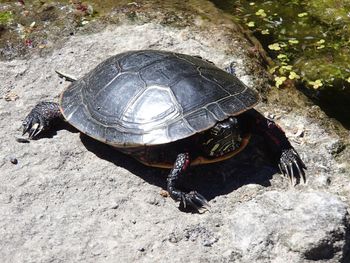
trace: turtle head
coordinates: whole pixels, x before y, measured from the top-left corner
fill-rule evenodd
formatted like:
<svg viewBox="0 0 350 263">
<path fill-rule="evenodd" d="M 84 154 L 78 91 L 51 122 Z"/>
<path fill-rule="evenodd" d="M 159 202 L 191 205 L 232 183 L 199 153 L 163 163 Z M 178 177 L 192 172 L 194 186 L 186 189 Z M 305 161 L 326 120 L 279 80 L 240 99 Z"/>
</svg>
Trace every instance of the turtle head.
<svg viewBox="0 0 350 263">
<path fill-rule="evenodd" d="M 205 154 L 211 157 L 218 157 L 224 155 L 229 152 L 233 151 L 239 147 L 242 141 L 240 128 L 239 126 L 238 119 L 234 117 L 231 117 L 227 119 L 218 123 L 210 129 L 202 133 L 201 140 L 201 145 L 203 150 Z"/>
</svg>

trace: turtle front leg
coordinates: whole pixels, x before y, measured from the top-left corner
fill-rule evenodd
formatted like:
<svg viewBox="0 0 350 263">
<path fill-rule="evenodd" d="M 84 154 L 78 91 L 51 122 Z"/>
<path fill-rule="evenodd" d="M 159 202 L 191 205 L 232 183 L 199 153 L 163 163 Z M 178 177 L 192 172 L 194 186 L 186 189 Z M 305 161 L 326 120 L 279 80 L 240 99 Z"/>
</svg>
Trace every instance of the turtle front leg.
<svg viewBox="0 0 350 263">
<path fill-rule="evenodd" d="M 43 131 L 49 129 L 52 124 L 54 120 L 62 118 L 62 114 L 60 111 L 58 103 L 50 102 L 41 102 L 36 105 L 26 117 L 22 123 L 23 131 L 23 135 L 28 133 L 29 139 L 33 138 Z"/>
<path fill-rule="evenodd" d="M 276 153 L 278 161 L 278 166 L 282 174 L 288 176 L 292 184 L 293 185 L 297 184 L 302 179 L 305 184 L 306 178 L 305 173 L 306 167 L 304 163 L 301 159 L 299 155 L 290 143 L 283 130 L 274 122 L 266 118 L 258 112 L 254 110 L 249 110 L 246 115 L 250 116 L 253 124 L 253 131 L 262 134 L 270 146 L 272 151 Z M 294 180 L 298 180 L 295 182 Z"/>
<path fill-rule="evenodd" d="M 180 201 L 184 208 L 190 206 L 194 208 L 198 211 L 204 210 L 208 210 L 209 205 L 206 199 L 200 194 L 195 191 L 188 192 L 188 193 L 182 191 L 177 187 L 181 187 L 181 181 L 183 180 L 186 169 L 190 166 L 190 159 L 188 153 L 180 153 L 177 157 L 173 167 L 168 176 L 167 181 L 167 190 L 172 198 L 176 201 Z"/>
</svg>

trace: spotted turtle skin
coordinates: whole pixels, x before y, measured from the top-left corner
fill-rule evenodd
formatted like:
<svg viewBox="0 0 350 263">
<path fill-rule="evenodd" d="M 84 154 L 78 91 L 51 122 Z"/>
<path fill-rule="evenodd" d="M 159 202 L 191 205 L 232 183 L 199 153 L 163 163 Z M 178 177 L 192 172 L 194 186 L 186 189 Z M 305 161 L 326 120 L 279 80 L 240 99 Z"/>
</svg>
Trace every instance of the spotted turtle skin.
<svg viewBox="0 0 350 263">
<path fill-rule="evenodd" d="M 172 142 L 186 138 L 212 127 L 218 122 L 239 114 L 253 107 L 259 100 L 258 94 L 238 80 L 237 77 L 218 68 L 211 63 L 196 57 L 172 52 L 148 50 L 121 53 L 106 60 L 89 73 L 68 87 L 61 95 L 60 106 L 65 119 L 80 131 L 98 140 L 119 148 L 147 145 L 157 145 Z"/>
</svg>

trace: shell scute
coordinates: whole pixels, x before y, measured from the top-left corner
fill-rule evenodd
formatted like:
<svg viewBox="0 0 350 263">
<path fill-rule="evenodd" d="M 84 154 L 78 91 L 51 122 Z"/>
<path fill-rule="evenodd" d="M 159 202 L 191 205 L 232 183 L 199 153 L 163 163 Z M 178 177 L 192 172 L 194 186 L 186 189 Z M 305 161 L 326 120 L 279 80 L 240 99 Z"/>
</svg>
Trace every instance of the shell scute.
<svg viewBox="0 0 350 263">
<path fill-rule="evenodd" d="M 214 126 L 217 121 L 221 121 L 230 116 L 236 115 L 253 107 L 259 100 L 257 93 L 247 87 L 234 76 L 216 67 L 210 62 L 192 56 L 164 51 L 143 50 L 141 51 L 132 51 L 116 55 L 106 60 L 85 76 L 68 87 L 61 95 L 61 110 L 67 121 L 81 131 L 96 139 L 117 147 L 124 147 L 161 144 L 183 139 Z"/>
</svg>

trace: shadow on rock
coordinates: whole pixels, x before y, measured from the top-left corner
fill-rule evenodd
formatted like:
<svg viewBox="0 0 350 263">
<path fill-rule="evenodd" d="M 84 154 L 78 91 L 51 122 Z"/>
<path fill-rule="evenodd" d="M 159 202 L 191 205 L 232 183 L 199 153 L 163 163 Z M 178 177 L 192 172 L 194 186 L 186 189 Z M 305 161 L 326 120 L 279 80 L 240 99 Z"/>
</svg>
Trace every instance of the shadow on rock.
<svg viewBox="0 0 350 263">
<path fill-rule="evenodd" d="M 52 138 L 57 135 L 58 131 L 62 130 L 66 130 L 73 133 L 77 133 L 80 131 L 78 130 L 68 123 L 64 121 L 58 121 L 54 123 L 53 123 L 49 130 L 46 130 L 40 133 L 31 140 L 39 140 L 43 138 Z"/>
<path fill-rule="evenodd" d="M 350 225 L 348 224 L 346 228 L 345 240 L 345 244 L 343 248 L 343 256 L 341 260 L 341 263 L 346 263 L 350 262 Z"/>
<path fill-rule="evenodd" d="M 188 172 L 188 176 L 184 184 L 185 189 L 195 190 L 202 194 L 207 200 L 211 200 L 217 196 L 224 195 L 233 191 L 244 185 L 251 184 L 258 184 L 267 187 L 271 185 L 269 181 L 276 172 L 276 169 L 269 165 L 264 155 L 255 146 L 253 141 L 244 151 L 237 156 L 227 161 L 205 165 L 192 167 Z M 169 170 L 150 167 L 143 165 L 131 157 L 121 153 L 109 146 L 93 139 L 81 133 L 81 141 L 88 150 L 94 153 L 97 157 L 101 158 L 126 169 L 149 183 L 157 186 L 166 189 L 166 180 Z"/>
</svg>

